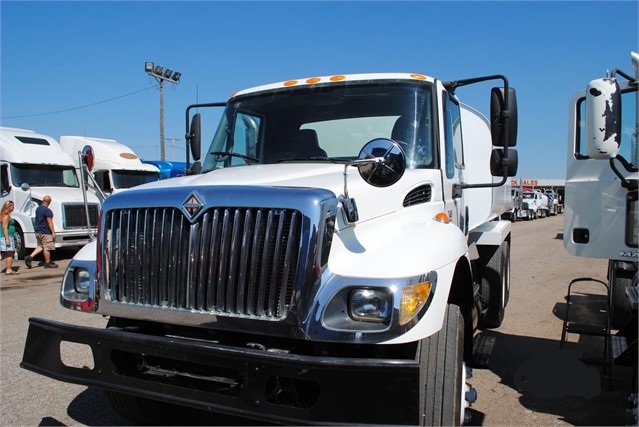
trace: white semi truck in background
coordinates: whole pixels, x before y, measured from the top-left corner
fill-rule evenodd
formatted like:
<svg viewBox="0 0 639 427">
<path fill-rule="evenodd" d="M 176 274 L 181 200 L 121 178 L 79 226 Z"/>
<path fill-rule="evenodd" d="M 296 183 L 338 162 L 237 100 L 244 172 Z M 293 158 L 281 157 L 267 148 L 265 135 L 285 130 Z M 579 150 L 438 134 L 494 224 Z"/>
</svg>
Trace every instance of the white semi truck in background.
<svg viewBox="0 0 639 427">
<path fill-rule="evenodd" d="M 39 134 L 31 130 L 4 127 L 0 127 L 0 206 L 10 199 L 15 205 L 12 215 L 16 222 L 15 242 L 17 257 L 22 258 L 37 245 L 34 226 L 35 211 L 45 195 L 50 195 L 52 199 L 50 207 L 54 215 L 53 220 L 57 235 L 55 243 L 56 247 L 80 247 L 86 245 L 96 234 L 100 209 L 100 202 L 93 194 L 85 198 L 71 157 L 62 150 L 58 142 L 50 136 Z"/>
<path fill-rule="evenodd" d="M 81 136 L 60 136 L 60 144 L 63 150 L 69 154 L 74 161 L 78 173 L 82 173 L 89 190 L 102 200 L 111 195 L 123 190 L 146 183 L 160 180 L 159 169 L 155 166 L 144 163 L 131 148 L 115 140 L 111 139 Z"/>
<path fill-rule="evenodd" d="M 571 103 L 565 195 L 564 242 L 566 250 L 574 256 L 608 259 L 608 283 L 610 295 L 610 314 L 612 326 L 619 330 L 615 336 L 625 341 L 618 346 L 619 354 L 613 354 L 615 361 L 637 367 L 637 301 L 639 218 L 637 197 L 638 185 L 639 94 L 638 90 L 639 54 L 632 51 L 631 56 L 635 77 L 618 69 L 613 70 L 608 77 L 591 81 L 586 89 L 577 93 Z M 637 384 L 635 372 L 635 394 Z"/>
<path fill-rule="evenodd" d="M 282 424 L 363 424 L 462 425 L 477 394 L 467 381 L 475 331 L 479 326 L 498 327 L 502 323 L 510 291 L 511 222 L 499 219 L 511 203 L 510 179 L 517 171 L 517 110 L 515 93 L 504 76 L 496 75 L 447 82 L 417 73 L 338 75 L 286 81 L 235 92 L 227 102 L 192 105 L 186 111 L 188 175 L 139 186 L 111 196 L 104 202 L 98 239 L 81 250 L 71 262 L 62 282 L 61 303 L 66 308 L 109 317 L 106 330 L 31 318 L 21 367 L 57 379 L 104 389 L 117 413 L 133 421 L 148 423 L 179 422 L 184 406 Z M 457 99 L 458 88 L 493 80 L 504 83 L 490 91 L 490 120 Z M 223 117 L 201 162 L 201 112 L 209 107 L 224 107 Z M 67 366 L 60 358 L 60 342 L 91 347 L 92 368 Z"/>
</svg>

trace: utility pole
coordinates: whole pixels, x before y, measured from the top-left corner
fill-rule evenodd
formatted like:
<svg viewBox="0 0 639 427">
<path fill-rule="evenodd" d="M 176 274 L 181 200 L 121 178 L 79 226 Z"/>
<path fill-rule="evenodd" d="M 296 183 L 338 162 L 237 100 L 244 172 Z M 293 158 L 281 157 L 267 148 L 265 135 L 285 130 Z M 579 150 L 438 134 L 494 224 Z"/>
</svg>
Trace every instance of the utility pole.
<svg viewBox="0 0 639 427">
<path fill-rule="evenodd" d="M 156 79 L 158 81 L 160 94 L 160 136 L 161 160 L 164 161 L 166 156 L 165 151 L 164 122 L 164 82 L 167 81 L 174 84 L 178 84 L 181 76 L 180 72 L 174 71 L 169 68 L 165 69 L 160 65 L 156 65 L 152 62 L 147 61 L 145 64 L 145 72 Z"/>
<path fill-rule="evenodd" d="M 181 139 L 175 138 L 166 138 L 166 140 L 171 142 L 172 154 L 172 161 L 176 160 L 175 159 L 174 157 L 175 143 L 177 141 L 181 141 Z"/>
</svg>

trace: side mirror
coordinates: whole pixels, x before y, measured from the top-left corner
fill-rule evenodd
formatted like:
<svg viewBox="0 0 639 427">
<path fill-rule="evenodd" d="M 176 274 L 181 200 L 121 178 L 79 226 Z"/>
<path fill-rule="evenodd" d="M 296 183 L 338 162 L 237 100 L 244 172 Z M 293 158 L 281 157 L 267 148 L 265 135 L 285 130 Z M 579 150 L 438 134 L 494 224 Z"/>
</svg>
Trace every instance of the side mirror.
<svg viewBox="0 0 639 427">
<path fill-rule="evenodd" d="M 360 176 L 369 184 L 376 187 L 387 187 L 393 185 L 402 177 L 406 167 L 405 156 L 403 151 L 398 144 L 389 139 L 383 138 L 378 138 L 370 141 L 364 145 L 360 152 L 358 157 L 357 166 Z M 364 161 L 370 159 L 383 159 L 380 162 L 368 161 Z"/>
<path fill-rule="evenodd" d="M 606 78 L 591 81 L 586 90 L 585 125 L 586 141 L 586 151 L 589 157 L 600 160 L 605 160 L 615 158 L 619 151 L 621 132 L 621 95 L 619 85 L 615 79 Z"/>
<path fill-rule="evenodd" d="M 201 163 L 198 161 L 197 161 L 192 164 L 190 169 L 188 169 L 185 171 L 186 175 L 198 175 L 201 171 Z"/>
<path fill-rule="evenodd" d="M 194 161 L 200 160 L 201 154 L 201 117 L 200 113 L 196 113 L 193 117 L 191 121 L 190 129 L 188 138 L 190 150 Z"/>
<path fill-rule="evenodd" d="M 506 94 L 504 88 L 492 88 L 490 104 L 491 126 L 492 145 L 502 147 L 512 147 L 516 145 L 518 122 L 518 111 L 517 106 L 516 93 L 514 89 L 509 87 L 507 93 L 508 107 L 506 110 Z"/>
<path fill-rule="evenodd" d="M 508 177 L 512 177 L 516 176 L 518 167 L 518 155 L 516 149 L 508 149 L 508 156 L 507 160 L 504 156 L 504 149 L 493 149 L 491 155 L 490 161 L 490 165 L 491 175 L 496 176 L 503 176 L 504 172 L 503 170 L 504 166 L 508 166 Z"/>
</svg>

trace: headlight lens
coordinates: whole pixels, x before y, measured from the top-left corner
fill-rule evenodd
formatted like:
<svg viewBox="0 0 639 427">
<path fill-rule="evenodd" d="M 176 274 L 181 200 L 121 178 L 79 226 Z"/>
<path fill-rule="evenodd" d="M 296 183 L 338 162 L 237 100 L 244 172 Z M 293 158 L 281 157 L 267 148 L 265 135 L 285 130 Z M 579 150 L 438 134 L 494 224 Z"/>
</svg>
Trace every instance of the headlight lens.
<svg viewBox="0 0 639 427">
<path fill-rule="evenodd" d="M 431 293 L 432 285 L 430 281 L 425 281 L 412 285 L 406 286 L 402 292 L 402 298 L 400 304 L 399 324 L 403 325 L 407 323 L 416 316 L 427 301 Z"/>
<path fill-rule="evenodd" d="M 83 268 L 75 268 L 73 274 L 74 288 L 76 292 L 83 294 L 88 294 L 90 285 L 90 276 L 88 270 Z"/>
<path fill-rule="evenodd" d="M 349 299 L 349 312 L 351 317 L 357 320 L 375 322 L 388 322 L 392 311 L 392 298 L 389 290 L 356 289 L 351 292 Z"/>
</svg>

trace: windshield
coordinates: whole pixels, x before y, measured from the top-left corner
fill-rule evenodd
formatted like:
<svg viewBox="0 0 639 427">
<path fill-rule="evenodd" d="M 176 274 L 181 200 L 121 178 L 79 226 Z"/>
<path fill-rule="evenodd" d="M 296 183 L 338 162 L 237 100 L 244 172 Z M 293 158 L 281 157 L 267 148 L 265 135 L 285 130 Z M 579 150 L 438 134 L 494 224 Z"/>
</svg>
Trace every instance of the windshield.
<svg viewBox="0 0 639 427">
<path fill-rule="evenodd" d="M 533 199 L 534 197 L 535 196 L 531 193 L 523 193 L 523 199 Z"/>
<path fill-rule="evenodd" d="M 75 170 L 73 166 L 46 165 L 36 164 L 14 164 L 11 165 L 11 175 L 14 185 L 19 186 L 24 183 L 28 183 L 32 187 L 79 187 L 79 182 Z"/>
<path fill-rule="evenodd" d="M 203 163 L 202 173 L 219 168 L 255 164 L 269 164 L 285 162 L 320 162 L 324 161 L 345 162 L 356 159 L 363 145 L 374 138 L 390 138 L 400 143 L 406 154 L 408 168 L 432 168 L 437 166 L 433 145 L 432 92 L 431 85 L 426 83 L 388 83 L 380 84 L 337 84 L 289 89 L 248 96 L 229 102 Z"/>
<path fill-rule="evenodd" d="M 113 170 L 112 169 L 113 188 L 120 189 L 130 188 L 139 185 L 160 180 L 159 173 L 151 171 L 114 170 Z"/>
</svg>

